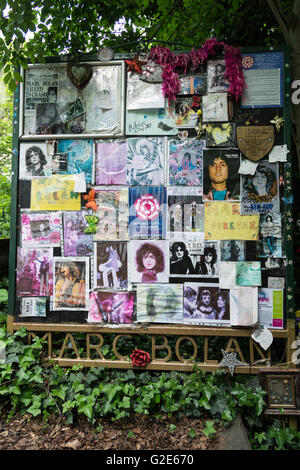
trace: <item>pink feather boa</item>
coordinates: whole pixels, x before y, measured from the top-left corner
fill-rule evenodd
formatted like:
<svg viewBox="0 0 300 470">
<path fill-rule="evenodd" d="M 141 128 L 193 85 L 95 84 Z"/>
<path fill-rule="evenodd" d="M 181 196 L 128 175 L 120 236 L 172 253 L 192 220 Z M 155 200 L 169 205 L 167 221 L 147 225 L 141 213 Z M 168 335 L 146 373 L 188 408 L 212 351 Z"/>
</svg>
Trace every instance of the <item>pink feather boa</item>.
<svg viewBox="0 0 300 470">
<path fill-rule="evenodd" d="M 188 53 L 176 54 L 172 53 L 169 49 L 160 46 L 151 48 L 149 59 L 162 66 L 163 70 L 162 79 L 163 77 L 163 83 L 162 87 L 164 95 L 170 101 L 176 101 L 176 94 L 180 92 L 181 85 L 178 75 L 174 70 L 179 67 L 183 68 L 186 73 L 189 67 L 192 71 L 207 61 L 208 57 L 218 54 L 223 50 L 224 52 L 226 69 L 224 77 L 228 80 L 230 84 L 228 92 L 232 94 L 237 101 L 240 98 L 246 85 L 242 69 L 242 57 L 239 49 L 232 46 L 227 45 L 222 42 L 219 42 L 214 38 L 207 39 L 203 47 L 197 50 L 193 49 Z"/>
</svg>

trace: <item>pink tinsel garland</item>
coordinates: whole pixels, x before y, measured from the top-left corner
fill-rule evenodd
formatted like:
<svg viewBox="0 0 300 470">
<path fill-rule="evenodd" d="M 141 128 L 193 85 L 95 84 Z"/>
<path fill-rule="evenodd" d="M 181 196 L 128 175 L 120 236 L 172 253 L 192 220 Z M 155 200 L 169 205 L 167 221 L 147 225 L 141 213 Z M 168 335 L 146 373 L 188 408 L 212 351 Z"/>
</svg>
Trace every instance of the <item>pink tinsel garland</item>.
<svg viewBox="0 0 300 470">
<path fill-rule="evenodd" d="M 176 93 L 179 93 L 181 87 L 178 75 L 174 70 L 178 67 L 183 68 L 186 74 L 187 69 L 196 70 L 198 66 L 206 62 L 208 57 L 218 54 L 222 49 L 224 50 L 226 69 L 224 77 L 229 80 L 230 86 L 228 92 L 232 94 L 237 101 L 241 97 L 245 86 L 245 81 L 242 69 L 242 57 L 239 49 L 232 46 L 227 45 L 222 42 L 219 42 L 214 38 L 207 39 L 203 47 L 197 50 L 193 49 L 188 53 L 175 55 L 169 49 L 160 46 L 151 48 L 149 59 L 162 66 L 163 70 L 162 79 L 163 77 L 163 83 L 162 87 L 164 95 L 170 101 L 176 101 Z"/>
</svg>

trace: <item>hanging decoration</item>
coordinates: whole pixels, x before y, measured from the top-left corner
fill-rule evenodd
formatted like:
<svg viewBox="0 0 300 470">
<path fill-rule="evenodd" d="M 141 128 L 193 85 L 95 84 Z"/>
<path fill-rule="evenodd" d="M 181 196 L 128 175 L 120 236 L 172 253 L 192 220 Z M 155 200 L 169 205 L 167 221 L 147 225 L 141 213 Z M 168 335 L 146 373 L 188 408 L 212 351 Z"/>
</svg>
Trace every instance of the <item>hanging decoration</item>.
<svg viewBox="0 0 300 470">
<path fill-rule="evenodd" d="M 205 43 L 203 47 L 197 50 L 193 49 L 188 53 L 176 54 L 172 53 L 169 49 L 160 46 L 154 47 L 150 50 L 149 60 L 161 65 L 163 71 L 162 75 L 163 83 L 162 87 L 164 95 L 170 101 L 176 101 L 176 94 L 180 92 L 181 86 L 178 74 L 174 71 L 178 68 L 183 69 L 185 74 L 189 68 L 193 71 L 206 62 L 209 56 L 213 56 L 224 52 L 226 70 L 223 78 L 228 80 L 230 84 L 228 91 L 238 100 L 241 96 L 246 85 L 242 69 L 242 57 L 239 49 L 228 45 L 223 42 L 219 42 L 214 38 L 210 38 Z"/>
<path fill-rule="evenodd" d="M 140 79 L 149 83 L 162 83 L 163 81 L 162 76 L 163 70 L 161 66 L 152 61 L 148 61 L 146 64 L 142 65 L 141 70 L 142 68 L 142 73 L 140 77 Z"/>
<path fill-rule="evenodd" d="M 128 72 L 131 72 L 136 73 L 140 75 L 142 74 L 142 66 L 146 64 L 146 61 L 142 60 L 141 61 L 137 55 L 135 55 L 132 60 L 125 60 L 125 62 L 128 66 Z"/>
<path fill-rule="evenodd" d="M 91 189 L 87 195 L 83 195 L 84 200 L 88 201 L 86 204 L 86 208 L 89 208 L 93 210 L 93 211 L 97 211 L 98 207 L 95 200 L 95 191 L 93 188 L 92 191 Z"/>
<path fill-rule="evenodd" d="M 93 72 L 92 67 L 88 64 L 68 63 L 66 72 L 72 83 L 80 90 L 82 90 L 89 82 L 93 74 Z"/>
<path fill-rule="evenodd" d="M 284 118 L 282 117 L 278 117 L 280 116 L 276 115 L 273 120 L 270 121 L 271 124 L 274 124 L 277 131 L 278 132 L 280 132 L 280 127 L 284 125 Z"/>
</svg>

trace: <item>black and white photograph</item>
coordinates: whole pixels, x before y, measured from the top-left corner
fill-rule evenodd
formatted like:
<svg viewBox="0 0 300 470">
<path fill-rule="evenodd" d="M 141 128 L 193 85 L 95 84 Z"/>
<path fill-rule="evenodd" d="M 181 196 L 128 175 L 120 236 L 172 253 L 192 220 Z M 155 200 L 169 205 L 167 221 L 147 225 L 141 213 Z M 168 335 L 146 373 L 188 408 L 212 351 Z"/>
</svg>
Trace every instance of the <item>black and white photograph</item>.
<svg viewBox="0 0 300 470">
<path fill-rule="evenodd" d="M 63 134 L 67 133 L 67 128 L 62 119 L 62 114 L 68 110 L 69 103 L 64 103 L 51 102 L 47 103 L 36 103 L 36 134 Z"/>
<path fill-rule="evenodd" d="M 28 180 L 41 177 L 46 177 L 51 176 L 51 156 L 47 154 L 47 147 L 46 143 L 38 142 L 30 143 L 20 143 L 20 158 L 19 179 Z"/>
<path fill-rule="evenodd" d="M 227 92 L 229 88 L 229 82 L 226 77 L 226 69 L 225 60 L 209 60 L 207 63 L 207 76 L 208 88 L 207 86 L 208 93 Z"/>
<path fill-rule="evenodd" d="M 52 155 L 52 159 L 51 163 L 52 167 L 52 174 L 67 174 L 68 172 L 68 154 L 69 153 L 66 152 L 62 153 L 55 153 Z"/>
<path fill-rule="evenodd" d="M 221 252 L 221 261 L 245 261 L 245 242 L 241 240 L 221 240 L 220 244 Z"/>
<path fill-rule="evenodd" d="M 182 240 L 170 241 L 170 277 L 182 277 L 182 275 L 198 277 L 218 277 L 218 262 L 220 258 L 220 252 L 219 241 L 205 241 L 201 240 Z"/>
<path fill-rule="evenodd" d="M 175 194 L 174 188 L 169 188 L 168 193 L 168 229 L 169 227 L 170 238 L 189 236 L 190 234 L 194 234 L 199 238 L 199 233 L 204 233 L 204 206 L 202 203 L 202 197 L 197 195 L 192 195 L 186 191 L 186 194 Z"/>
<path fill-rule="evenodd" d="M 218 284 L 188 283 L 184 283 L 184 322 L 188 324 L 229 324 L 230 320 L 230 312 L 229 289 L 219 289 Z"/>
</svg>

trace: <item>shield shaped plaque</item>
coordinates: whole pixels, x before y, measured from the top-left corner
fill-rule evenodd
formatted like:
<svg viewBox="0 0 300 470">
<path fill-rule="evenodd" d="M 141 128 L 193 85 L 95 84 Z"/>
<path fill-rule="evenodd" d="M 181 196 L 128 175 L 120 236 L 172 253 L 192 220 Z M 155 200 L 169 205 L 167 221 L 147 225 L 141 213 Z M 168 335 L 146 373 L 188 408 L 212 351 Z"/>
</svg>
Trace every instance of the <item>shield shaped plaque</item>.
<svg viewBox="0 0 300 470">
<path fill-rule="evenodd" d="M 238 126 L 237 129 L 237 140 L 238 146 L 242 153 L 250 160 L 254 161 L 258 161 L 268 154 L 274 145 L 274 126 Z"/>
</svg>

